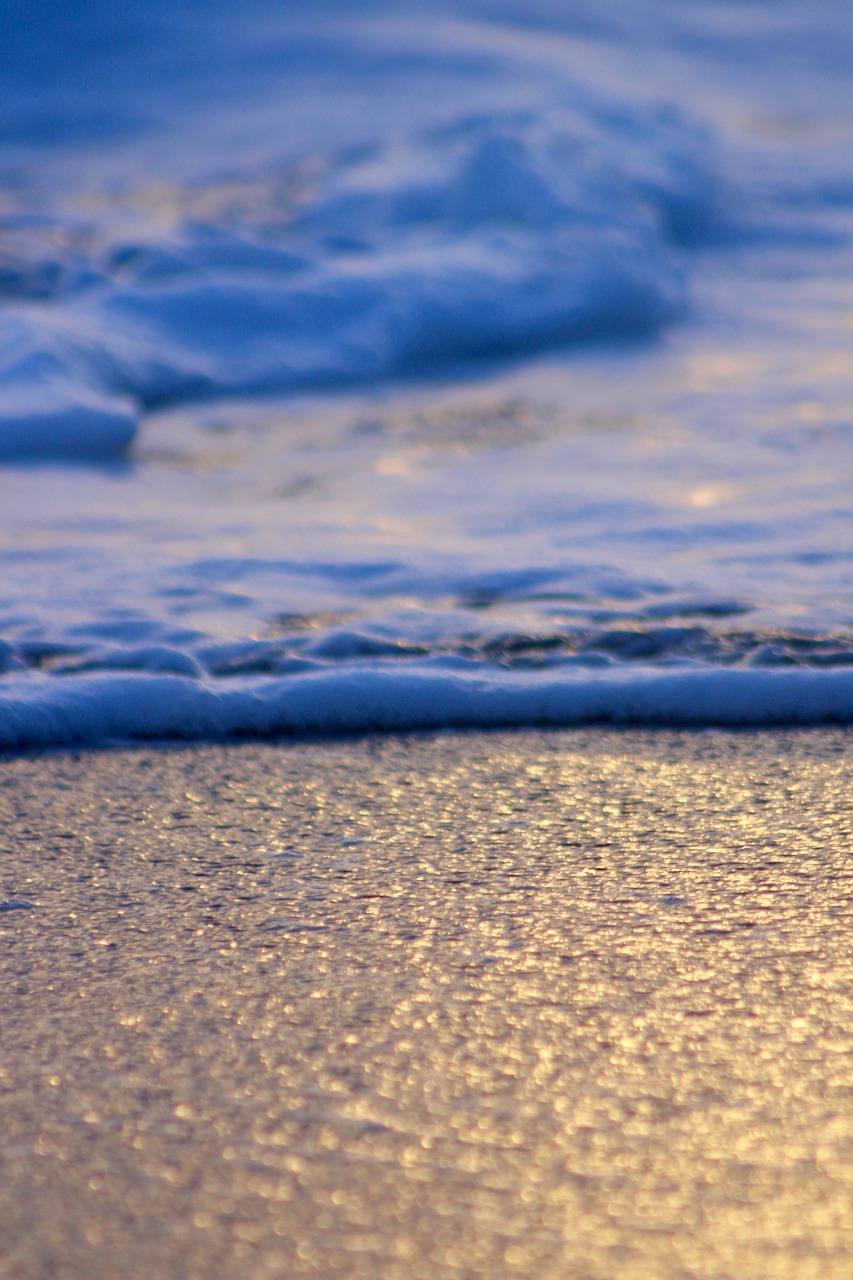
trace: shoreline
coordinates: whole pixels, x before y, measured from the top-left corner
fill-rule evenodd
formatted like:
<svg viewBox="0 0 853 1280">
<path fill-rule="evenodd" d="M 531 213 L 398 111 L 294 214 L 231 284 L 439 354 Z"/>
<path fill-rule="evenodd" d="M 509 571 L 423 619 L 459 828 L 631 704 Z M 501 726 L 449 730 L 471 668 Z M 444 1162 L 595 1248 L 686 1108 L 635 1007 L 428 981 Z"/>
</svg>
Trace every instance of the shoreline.
<svg viewBox="0 0 853 1280">
<path fill-rule="evenodd" d="M 405 728 L 377 728 L 286 731 L 277 734 L 247 733 L 232 737 L 206 738 L 185 738 L 170 736 L 146 738 L 123 737 L 91 742 L 81 740 L 23 747 L 0 747 L 0 764 L 25 758 L 38 759 L 69 755 L 97 757 L 116 753 L 163 752 L 192 753 L 196 751 L 265 748 L 276 750 L 400 742 L 425 742 L 448 737 L 455 739 L 523 738 L 528 735 L 546 740 L 559 737 L 571 742 L 575 737 L 582 743 L 588 736 L 630 740 L 647 738 L 652 742 L 667 735 L 688 740 L 702 736 L 737 739 L 763 736 L 775 740 L 791 737 L 831 738 L 853 745 L 853 726 L 844 721 L 819 723 L 797 722 L 771 724 L 753 723 L 658 723 L 593 721 L 574 724 L 454 724 Z"/>
<path fill-rule="evenodd" d="M 215 683 L 179 675 L 135 672 L 58 677 L 35 675 L 0 690 L 0 747 L 8 749 L 70 745 L 83 748 L 107 742 L 172 740 L 205 743 L 359 733 L 464 730 L 610 728 L 785 728 L 853 724 L 853 670 L 848 666 L 821 668 L 808 667 L 628 666 L 591 673 L 548 668 L 512 671 L 470 663 L 447 668 L 348 663 L 284 677 L 248 677 Z"/>
<path fill-rule="evenodd" d="M 0 1273 L 19 1280 L 123 1280 L 144 1273 L 168 1280 L 262 1280 L 283 1275 L 573 1280 L 846 1279 L 853 1264 L 853 994 L 849 779 L 853 745 L 846 730 L 581 729 L 371 735 L 302 741 L 52 749 L 0 757 L 0 973 L 2 977 Z"/>
</svg>

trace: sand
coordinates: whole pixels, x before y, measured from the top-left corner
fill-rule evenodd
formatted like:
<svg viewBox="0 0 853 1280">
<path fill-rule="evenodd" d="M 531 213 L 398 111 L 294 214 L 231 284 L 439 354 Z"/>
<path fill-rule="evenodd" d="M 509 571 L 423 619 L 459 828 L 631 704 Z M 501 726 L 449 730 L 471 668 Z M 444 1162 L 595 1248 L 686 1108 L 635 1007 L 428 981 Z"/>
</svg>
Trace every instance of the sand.
<svg viewBox="0 0 853 1280">
<path fill-rule="evenodd" d="M 0 761 L 0 1128 L 0 1275 L 18 1280 L 280 1280 L 289 1276 L 503 1280 L 848 1280 L 853 1271 L 853 819 L 849 783 L 853 739 L 844 733 L 590 732 L 453 733 L 317 742 L 167 747 L 13 757 Z"/>
</svg>

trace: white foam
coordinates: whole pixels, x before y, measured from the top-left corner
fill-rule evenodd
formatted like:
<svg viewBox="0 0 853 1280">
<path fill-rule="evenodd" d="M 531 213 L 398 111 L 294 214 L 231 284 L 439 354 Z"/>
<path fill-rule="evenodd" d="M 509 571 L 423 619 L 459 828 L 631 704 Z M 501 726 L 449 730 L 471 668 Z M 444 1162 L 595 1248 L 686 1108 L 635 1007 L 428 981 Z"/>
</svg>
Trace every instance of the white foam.
<svg viewBox="0 0 853 1280">
<path fill-rule="evenodd" d="M 7 749 L 139 739 L 211 739 L 244 735 L 323 734 L 446 727 L 568 726 L 592 723 L 661 726 L 743 726 L 853 724 L 853 671 L 737 670 L 703 667 L 663 672 L 647 669 L 576 674 L 395 670 L 355 664 L 342 670 L 315 672 L 279 679 L 243 679 L 224 686 L 172 676 L 96 675 L 67 680 L 40 676 L 0 693 L 0 746 Z"/>
<path fill-rule="evenodd" d="M 451 129 L 375 144 L 366 157 L 328 154 L 296 198 L 268 165 L 246 171 L 226 186 L 240 217 L 224 204 L 219 175 L 170 194 L 170 215 L 152 218 L 146 193 L 131 194 L 88 229 L 22 220 L 15 228 L 17 251 L 52 268 L 12 273 L 7 304 L 21 328 L 0 391 L 0 448 L 5 456 L 119 453 L 133 437 L 134 406 L 151 406 L 199 396 L 332 386 L 388 378 L 473 359 L 533 351 L 549 345 L 653 333 L 683 313 L 686 302 L 682 241 L 714 217 L 715 193 L 704 158 L 705 142 L 690 125 L 639 112 L 626 139 L 623 126 L 599 121 L 600 103 L 578 90 L 575 110 L 484 116 Z M 203 220 L 181 216 L 184 202 L 210 204 Z M 65 254 L 55 241 L 64 235 L 76 245 Z M 128 241 L 120 233 L 129 220 L 138 234 Z M 87 258 L 76 243 L 93 241 Z"/>
<path fill-rule="evenodd" d="M 0 113 L 0 136 L 13 139 L 21 169 L 0 229 L 0 289 L 5 325 L 13 315 L 28 326 L 27 370 L 0 369 L 0 458 L 109 456 L 128 451 L 142 408 L 194 397 L 380 381 L 463 361 L 588 340 L 655 333 L 687 312 L 691 248 L 775 221 L 790 235 L 808 231 L 798 167 L 751 166 L 762 176 L 751 193 L 724 172 L 728 160 L 709 127 L 662 100 L 687 93 L 641 53 L 650 37 L 688 49 L 705 38 L 702 14 L 690 22 L 655 0 L 631 7 L 577 4 L 568 12 L 470 0 L 471 20 L 405 15 L 394 2 L 318 20 L 304 6 L 206 5 L 185 2 L 120 17 L 108 4 L 93 3 L 74 19 L 80 56 L 64 58 L 69 19 L 50 5 L 19 6 L 9 26 L 10 91 Z M 777 34 L 772 8 L 763 4 L 721 49 L 725 75 L 743 92 L 740 67 Z M 846 21 L 830 12 L 798 27 L 811 61 L 845 45 Z M 807 183 L 811 205 L 838 207 L 849 180 L 836 164 Z M 611 53 L 622 61 L 623 87 L 599 65 Z M 607 33 L 602 49 L 583 44 L 589 32 Z M 173 51 L 192 49 L 193 76 Z M 641 92 L 631 57 L 653 84 Z"/>
</svg>

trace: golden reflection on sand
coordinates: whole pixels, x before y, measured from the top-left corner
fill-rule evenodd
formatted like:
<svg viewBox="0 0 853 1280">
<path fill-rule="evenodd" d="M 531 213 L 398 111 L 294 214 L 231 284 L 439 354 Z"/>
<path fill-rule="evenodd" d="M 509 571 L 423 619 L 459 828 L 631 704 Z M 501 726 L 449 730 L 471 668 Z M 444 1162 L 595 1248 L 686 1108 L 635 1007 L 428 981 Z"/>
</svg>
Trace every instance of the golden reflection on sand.
<svg viewBox="0 0 853 1280">
<path fill-rule="evenodd" d="M 564 1280 L 847 1280 L 853 1272 L 853 943 L 849 738 L 840 734 L 588 733 L 417 736 L 385 741 L 126 752 L 5 762 L 3 886 L 34 906 L 0 914 L 3 974 L 2 1104 L 4 1132 L 0 1219 L 9 1275 L 20 1277 L 406 1277 L 531 1277 Z"/>
</svg>

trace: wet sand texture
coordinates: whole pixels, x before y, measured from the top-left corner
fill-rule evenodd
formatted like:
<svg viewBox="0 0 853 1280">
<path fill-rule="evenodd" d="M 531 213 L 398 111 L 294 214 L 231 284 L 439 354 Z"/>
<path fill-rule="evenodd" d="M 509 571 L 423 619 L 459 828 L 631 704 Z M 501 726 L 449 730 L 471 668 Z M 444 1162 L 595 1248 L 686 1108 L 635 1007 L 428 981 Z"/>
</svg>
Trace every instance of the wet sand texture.
<svg viewBox="0 0 853 1280">
<path fill-rule="evenodd" d="M 293 1276 L 453 1280 L 848 1280 L 853 1273 L 853 945 L 850 782 L 851 740 L 842 733 L 584 733 L 459 734 L 289 745 L 257 744 L 12 758 L 0 763 L 0 1007 L 0 1275 L 18 1280 L 278 1280 Z"/>
</svg>

